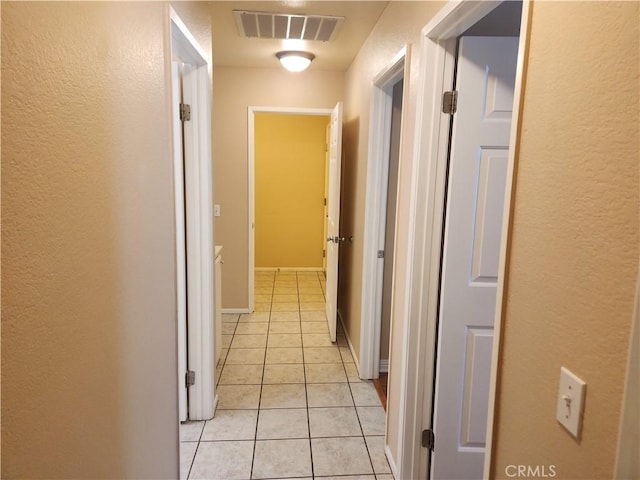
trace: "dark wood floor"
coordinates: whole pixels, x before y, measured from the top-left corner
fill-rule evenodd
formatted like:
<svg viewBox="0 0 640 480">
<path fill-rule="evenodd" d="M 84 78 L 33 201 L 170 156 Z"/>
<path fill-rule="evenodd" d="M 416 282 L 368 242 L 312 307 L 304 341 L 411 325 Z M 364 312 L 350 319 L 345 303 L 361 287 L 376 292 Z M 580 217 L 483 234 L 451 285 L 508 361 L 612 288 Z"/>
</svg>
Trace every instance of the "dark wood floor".
<svg viewBox="0 0 640 480">
<path fill-rule="evenodd" d="M 386 412 L 387 396 L 387 391 L 388 373 L 380 373 L 379 379 L 374 379 L 373 382 L 380 399 L 383 407 Z"/>
</svg>

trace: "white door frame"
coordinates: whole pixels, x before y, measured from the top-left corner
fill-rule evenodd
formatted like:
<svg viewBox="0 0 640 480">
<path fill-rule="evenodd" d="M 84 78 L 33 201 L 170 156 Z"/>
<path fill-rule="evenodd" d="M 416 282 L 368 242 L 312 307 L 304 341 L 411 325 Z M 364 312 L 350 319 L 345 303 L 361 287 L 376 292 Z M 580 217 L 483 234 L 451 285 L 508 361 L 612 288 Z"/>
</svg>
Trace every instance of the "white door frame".
<svg viewBox="0 0 640 480">
<path fill-rule="evenodd" d="M 189 388 L 189 419 L 200 420 L 213 418 L 217 401 L 215 389 L 214 340 L 214 240 L 212 206 L 213 191 L 212 180 L 211 109 L 211 69 L 205 53 L 173 8 L 169 7 L 170 55 L 166 60 L 167 77 L 171 79 L 171 58 L 179 60 L 188 67 L 183 77 L 183 102 L 191 105 L 191 128 L 185 131 L 184 140 L 185 157 L 184 162 L 187 235 L 187 299 L 189 322 L 187 334 L 189 368 L 195 371 L 195 384 Z M 171 103 L 172 88 L 166 91 L 173 116 L 176 106 Z M 172 138 L 178 135 L 172 122 Z M 187 327 L 178 326 L 178 333 Z M 174 165 L 175 169 L 183 166 Z"/>
<path fill-rule="evenodd" d="M 363 246 L 362 292 L 361 303 L 362 318 L 360 342 L 359 374 L 362 379 L 378 378 L 379 374 L 384 258 L 378 258 L 378 251 L 384 250 L 386 214 L 386 202 L 388 186 L 389 158 L 393 93 L 393 87 L 400 79 L 409 78 L 410 46 L 405 46 L 395 55 L 390 64 L 383 68 L 373 80 L 371 100 L 371 111 L 368 148 L 366 200 Z M 407 96 L 403 95 L 403 118 L 406 112 L 405 103 Z M 395 247 L 393 252 L 385 251 L 385 255 L 395 255 Z M 402 160 L 402 151 L 400 151 L 400 163 Z"/>
<path fill-rule="evenodd" d="M 249 259 L 248 272 L 248 295 L 249 301 L 248 312 L 253 312 L 254 308 L 255 250 L 255 113 L 274 113 L 296 115 L 319 115 L 330 116 L 333 109 L 311 108 L 283 107 L 272 107 L 250 106 L 248 108 L 248 240 L 249 250 L 248 255 Z"/>
<path fill-rule="evenodd" d="M 449 2 L 422 30 L 422 38 L 416 124 L 412 176 L 410 211 L 411 225 L 409 235 L 406 277 L 408 287 L 402 300 L 409 317 L 403 328 L 403 349 L 400 368 L 401 381 L 400 396 L 400 423 L 398 439 L 398 478 L 426 478 L 426 450 L 421 445 L 421 431 L 430 426 L 432 407 L 434 374 L 433 363 L 435 354 L 442 238 L 448 143 L 451 117 L 441 111 L 443 92 L 452 88 L 456 49 L 456 38 L 502 2 L 496 1 L 453 0 Z M 495 391 L 500 348 L 505 269 L 511 212 L 511 201 L 515 154 L 518 147 L 518 133 L 520 126 L 524 59 L 527 43 L 530 0 L 523 0 L 519 46 L 514 95 L 514 102 L 504 206 L 506 214 L 503 218 L 498 280 L 487 428 L 486 455 L 484 477 L 489 478 L 492 457 L 493 419 L 496 395 Z"/>
</svg>

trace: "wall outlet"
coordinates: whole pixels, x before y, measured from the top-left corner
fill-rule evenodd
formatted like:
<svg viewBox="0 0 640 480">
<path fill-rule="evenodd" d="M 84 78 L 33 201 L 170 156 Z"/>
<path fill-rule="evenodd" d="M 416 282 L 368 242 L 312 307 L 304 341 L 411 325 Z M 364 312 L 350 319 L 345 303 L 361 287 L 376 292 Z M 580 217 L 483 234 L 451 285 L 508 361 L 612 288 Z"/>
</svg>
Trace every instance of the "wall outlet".
<svg viewBox="0 0 640 480">
<path fill-rule="evenodd" d="M 219 217 L 220 215 L 220 205 L 218 204 L 214 204 L 213 211 L 214 218 L 215 217 Z"/>
<path fill-rule="evenodd" d="M 586 387 L 586 383 L 566 368 L 561 366 L 560 379 L 556 419 L 576 438 L 580 438 L 581 434 Z"/>
</svg>

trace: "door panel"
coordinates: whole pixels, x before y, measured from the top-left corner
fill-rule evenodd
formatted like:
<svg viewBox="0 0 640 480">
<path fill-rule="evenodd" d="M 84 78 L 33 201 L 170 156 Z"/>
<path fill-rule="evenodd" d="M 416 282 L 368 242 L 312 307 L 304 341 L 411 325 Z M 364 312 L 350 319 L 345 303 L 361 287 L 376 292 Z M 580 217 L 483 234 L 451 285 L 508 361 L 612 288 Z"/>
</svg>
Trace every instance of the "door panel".
<svg viewBox="0 0 640 480">
<path fill-rule="evenodd" d="M 433 477 L 437 479 L 477 479 L 483 476 L 484 454 L 498 266 L 504 199 L 518 39 L 510 37 L 463 37 L 460 41 L 457 75 L 458 107 L 453 122 L 443 256 L 434 418 L 435 446 L 433 458 Z"/>
<path fill-rule="evenodd" d="M 336 342 L 337 302 L 338 260 L 340 241 L 339 223 L 340 209 L 341 150 L 342 138 L 342 103 L 338 102 L 331 115 L 329 154 L 329 169 L 328 176 L 329 180 L 327 204 L 327 255 L 326 266 L 327 270 L 326 289 L 326 314 L 331 340 Z"/>
</svg>

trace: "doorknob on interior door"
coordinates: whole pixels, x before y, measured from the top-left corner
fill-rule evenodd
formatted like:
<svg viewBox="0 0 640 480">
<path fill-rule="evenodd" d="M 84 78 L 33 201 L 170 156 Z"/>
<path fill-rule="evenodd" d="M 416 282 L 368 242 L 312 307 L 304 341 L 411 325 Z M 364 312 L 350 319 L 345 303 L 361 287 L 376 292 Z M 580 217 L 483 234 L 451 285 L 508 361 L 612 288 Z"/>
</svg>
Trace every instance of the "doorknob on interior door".
<svg viewBox="0 0 640 480">
<path fill-rule="evenodd" d="M 337 244 L 346 240 L 346 237 L 332 236 L 334 237 L 329 236 L 331 237 L 327 237 L 327 242 L 333 242 Z"/>
</svg>

